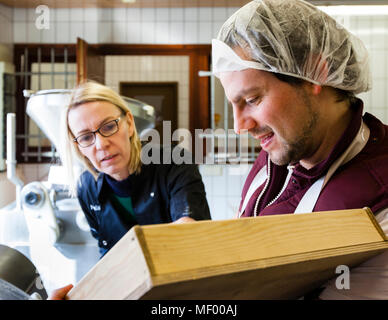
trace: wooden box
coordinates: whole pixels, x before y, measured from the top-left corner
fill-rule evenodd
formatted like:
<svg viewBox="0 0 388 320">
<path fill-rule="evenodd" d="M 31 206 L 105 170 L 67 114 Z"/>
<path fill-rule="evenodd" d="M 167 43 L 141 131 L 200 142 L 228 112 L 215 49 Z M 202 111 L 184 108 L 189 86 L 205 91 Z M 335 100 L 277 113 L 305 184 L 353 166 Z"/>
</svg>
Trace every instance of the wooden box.
<svg viewBox="0 0 388 320">
<path fill-rule="evenodd" d="M 94 266 L 68 294 L 69 299 L 292 299 L 297 298 L 319 286 L 329 279 L 338 276 L 335 272 L 336 267 L 340 265 L 355 266 L 388 248 L 388 243 L 384 233 L 367 207 L 363 209 L 333 211 L 304 214 L 279 215 L 219 221 L 204 221 L 182 224 L 165 224 L 134 227 Z"/>
</svg>

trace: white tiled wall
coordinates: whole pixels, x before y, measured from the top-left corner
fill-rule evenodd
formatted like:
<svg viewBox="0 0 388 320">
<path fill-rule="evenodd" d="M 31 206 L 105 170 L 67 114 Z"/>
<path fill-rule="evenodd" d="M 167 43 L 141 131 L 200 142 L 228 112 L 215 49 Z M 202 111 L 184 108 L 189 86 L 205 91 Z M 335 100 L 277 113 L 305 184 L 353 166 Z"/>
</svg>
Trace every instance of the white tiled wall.
<svg viewBox="0 0 388 320">
<path fill-rule="evenodd" d="M 12 43 L 14 39 L 13 34 L 12 22 L 13 20 L 13 12 L 11 8 L 0 4 L 0 31 L 1 29 L 0 36 L 0 44 L 8 44 Z"/>
<path fill-rule="evenodd" d="M 222 24 L 237 8 L 210 7 L 196 8 L 116 8 L 112 9 L 102 8 L 72 8 L 50 9 L 50 28 L 46 30 L 38 30 L 35 26 L 35 20 L 38 16 L 34 9 L 18 8 L 11 9 L 0 5 L 0 23 L 5 24 L 5 30 L 10 29 L 10 21 L 13 21 L 13 32 L 1 32 L 0 38 L 12 39 L 16 43 L 75 43 L 77 36 L 82 38 L 91 43 L 162 44 L 209 44 L 216 35 Z M 350 14 L 343 10 L 336 13 L 336 7 L 328 7 L 337 20 L 364 41 L 370 53 L 374 87 L 371 92 L 359 95 L 365 100 L 365 110 L 374 114 L 388 124 L 388 98 L 386 93 L 388 68 L 387 58 L 388 38 L 388 12 L 358 12 Z"/>
<path fill-rule="evenodd" d="M 106 84 L 119 92 L 119 81 L 138 82 L 178 82 L 178 128 L 189 128 L 189 56 L 106 56 L 105 64 L 106 80 Z"/>
<path fill-rule="evenodd" d="M 237 8 L 217 8 L 208 7 L 204 8 L 96 8 L 50 9 L 50 29 L 38 30 L 35 26 L 35 20 L 39 16 L 34 9 L 18 8 L 13 9 L 13 25 L 14 35 L 13 39 L 15 43 L 75 43 L 77 35 L 91 43 L 118 43 L 165 44 L 210 43 L 211 39 L 216 35 L 221 25 Z"/>
<path fill-rule="evenodd" d="M 363 93 L 358 96 L 364 101 L 364 111 L 371 113 L 376 116 L 384 122 L 388 124 L 388 97 L 387 93 L 388 81 L 388 15 L 379 15 L 375 16 L 363 15 L 355 16 L 341 16 L 337 17 L 337 21 L 341 22 L 344 26 L 361 39 L 364 43 L 370 55 L 370 64 L 372 75 L 372 90 L 366 93 Z"/>
<path fill-rule="evenodd" d="M 245 180 L 252 165 L 245 164 L 235 165 L 221 165 L 200 165 L 199 167 L 205 187 L 208 202 L 212 219 L 214 220 L 231 219 L 236 215 L 240 203 L 241 193 Z"/>
</svg>

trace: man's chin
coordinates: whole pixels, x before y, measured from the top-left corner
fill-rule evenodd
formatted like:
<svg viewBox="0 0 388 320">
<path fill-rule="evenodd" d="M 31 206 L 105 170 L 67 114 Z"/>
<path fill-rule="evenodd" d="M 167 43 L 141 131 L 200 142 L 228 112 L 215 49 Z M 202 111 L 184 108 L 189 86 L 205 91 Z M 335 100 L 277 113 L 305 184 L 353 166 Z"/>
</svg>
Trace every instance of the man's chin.
<svg viewBox="0 0 388 320">
<path fill-rule="evenodd" d="M 290 158 L 284 155 L 280 155 L 273 152 L 269 152 L 269 156 L 271 161 L 275 164 L 279 166 L 281 166 L 288 165 L 290 162 Z"/>
</svg>

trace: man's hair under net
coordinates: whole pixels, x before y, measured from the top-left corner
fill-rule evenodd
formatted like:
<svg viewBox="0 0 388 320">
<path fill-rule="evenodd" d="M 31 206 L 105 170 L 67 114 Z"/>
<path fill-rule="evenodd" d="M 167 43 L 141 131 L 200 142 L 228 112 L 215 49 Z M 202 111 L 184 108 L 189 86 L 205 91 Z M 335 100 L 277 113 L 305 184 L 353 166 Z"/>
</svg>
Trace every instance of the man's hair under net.
<svg viewBox="0 0 388 320">
<path fill-rule="evenodd" d="M 217 40 L 213 39 L 213 73 L 218 76 L 220 72 L 229 71 L 236 71 L 251 68 L 293 76 L 321 85 L 333 87 L 352 92 L 355 94 L 369 90 L 371 86 L 368 52 L 362 42 L 340 25 L 332 18 L 311 4 L 300 0 L 257 0 L 249 3 L 237 11 L 224 23 L 219 33 Z M 239 56 L 232 49 L 238 47 L 243 51 L 243 57 Z"/>
</svg>

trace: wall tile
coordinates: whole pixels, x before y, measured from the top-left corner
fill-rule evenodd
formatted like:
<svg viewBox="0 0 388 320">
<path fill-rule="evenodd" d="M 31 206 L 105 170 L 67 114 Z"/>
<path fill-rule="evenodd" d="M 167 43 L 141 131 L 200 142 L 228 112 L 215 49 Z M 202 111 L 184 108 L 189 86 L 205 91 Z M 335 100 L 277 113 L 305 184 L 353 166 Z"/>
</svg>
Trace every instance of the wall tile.
<svg viewBox="0 0 388 320">
<path fill-rule="evenodd" d="M 70 27 L 68 22 L 57 22 L 55 26 L 56 30 L 56 43 L 69 43 L 70 41 Z"/>
<path fill-rule="evenodd" d="M 13 13 L 13 21 L 16 22 L 26 22 L 27 20 L 27 9 L 25 8 L 14 8 Z"/>
<path fill-rule="evenodd" d="M 40 30 L 37 29 L 34 22 L 29 22 L 27 25 L 27 42 L 32 43 L 40 43 L 41 41 L 41 39 Z"/>
<path fill-rule="evenodd" d="M 224 22 L 223 21 L 219 21 L 217 22 L 213 22 L 212 25 L 212 31 L 211 35 L 212 39 L 217 37 L 218 34 Z"/>
<path fill-rule="evenodd" d="M 126 8 L 113 8 L 112 11 L 112 17 L 113 21 L 117 23 L 118 22 L 122 22 L 126 21 L 127 17 L 126 19 L 127 14 L 126 12 Z"/>
<path fill-rule="evenodd" d="M 98 42 L 98 24 L 99 23 L 90 21 L 91 22 L 85 22 L 84 27 L 84 35 L 85 39 L 84 40 L 91 44 L 94 44 Z"/>
<path fill-rule="evenodd" d="M 137 22 L 141 21 L 142 14 L 142 10 L 144 9 L 136 8 L 127 8 L 127 21 L 130 22 Z"/>
<path fill-rule="evenodd" d="M 212 35 L 212 23 L 210 22 L 202 22 L 199 27 L 199 37 L 198 42 L 201 43 L 208 44 L 206 43 L 211 43 Z"/>
<path fill-rule="evenodd" d="M 68 8 L 59 8 L 57 9 L 53 9 L 49 11 L 54 12 L 55 12 L 55 21 L 61 22 L 65 22 L 70 21 L 70 9 Z M 51 18 L 52 19 L 53 19 L 52 15 Z"/>
<path fill-rule="evenodd" d="M 3 15 L 6 20 L 10 22 L 14 21 L 13 20 L 14 15 L 13 10 L 15 9 L 1 4 L 0 5 L 0 15 Z"/>
<path fill-rule="evenodd" d="M 71 22 L 70 24 L 70 28 L 69 41 L 72 43 L 76 43 L 77 39 L 77 37 L 84 38 L 84 23 L 80 22 Z"/>
<path fill-rule="evenodd" d="M 84 21 L 87 22 L 97 22 L 99 19 L 99 9 L 97 8 L 85 8 L 84 11 Z"/>
<path fill-rule="evenodd" d="M 155 20 L 156 13 L 154 12 L 156 11 L 155 8 L 143 8 L 141 11 L 141 21 L 146 22 L 154 22 Z"/>
<path fill-rule="evenodd" d="M 226 171 L 227 181 L 227 191 L 226 195 L 229 196 L 241 197 L 241 191 L 242 193 L 243 184 L 241 181 L 241 176 L 233 176 L 227 173 Z"/>
<path fill-rule="evenodd" d="M 17 43 L 22 43 L 27 41 L 27 23 L 25 22 L 14 22 L 13 25 L 14 42 Z"/>
<path fill-rule="evenodd" d="M 369 113 L 371 113 L 376 117 L 379 119 L 387 119 L 387 112 L 386 108 L 373 108 L 373 110 Z"/>
<path fill-rule="evenodd" d="M 372 95 L 373 93 L 373 109 L 387 108 L 386 97 L 386 92 L 387 88 L 386 79 L 376 79 L 373 84 Z"/>
<path fill-rule="evenodd" d="M 187 21 L 193 22 L 197 22 L 198 20 L 198 8 L 184 8 L 184 21 L 189 22 Z"/>
<path fill-rule="evenodd" d="M 135 44 L 142 43 L 141 38 L 142 37 L 141 30 L 141 26 L 140 22 L 128 22 L 127 29 L 127 41 L 128 43 Z"/>
<path fill-rule="evenodd" d="M 212 13 L 212 20 L 215 21 L 220 21 L 224 22 L 227 18 L 227 9 L 224 7 L 216 7 L 218 8 L 213 8 Z"/>
<path fill-rule="evenodd" d="M 112 39 L 112 23 L 110 22 L 101 22 L 98 25 L 97 43 L 109 43 L 113 42 Z"/>
<path fill-rule="evenodd" d="M 185 22 L 184 29 L 184 31 L 183 42 L 187 44 L 194 44 L 198 42 L 198 23 L 194 22 Z"/>
<path fill-rule="evenodd" d="M 169 23 L 167 22 L 156 22 L 155 25 L 155 42 L 159 44 L 165 44 L 169 43 Z"/>
<path fill-rule="evenodd" d="M 370 61 L 372 73 L 374 79 L 385 78 L 388 76 L 385 72 L 385 67 L 387 63 L 387 54 L 385 51 L 381 50 L 373 50 L 370 55 Z"/>
<path fill-rule="evenodd" d="M 28 8 L 27 11 L 27 21 L 30 22 L 35 22 L 37 17 L 41 15 L 36 12 L 35 8 Z M 49 10 L 50 14 L 52 13 L 51 9 L 50 11 Z"/>
<path fill-rule="evenodd" d="M 227 199 L 226 206 L 225 219 L 233 219 L 235 218 L 239 208 L 240 201 L 240 197 L 228 197 Z"/>
<path fill-rule="evenodd" d="M 115 20 L 112 25 L 113 41 L 115 43 L 127 43 L 127 23 L 125 22 L 118 22 Z"/>
<path fill-rule="evenodd" d="M 223 220 L 227 219 L 230 214 L 228 214 L 228 211 L 226 202 L 224 197 L 213 197 L 213 200 L 211 210 L 211 214 L 212 220 Z"/>
<path fill-rule="evenodd" d="M 200 7 L 198 13 L 199 17 L 199 21 L 205 21 L 209 22 L 212 21 L 212 8 L 210 7 Z"/>
<path fill-rule="evenodd" d="M 84 9 L 82 8 L 72 8 L 70 12 L 70 21 L 75 22 L 80 22 L 84 21 Z"/>
<path fill-rule="evenodd" d="M 141 43 L 146 44 L 151 44 L 155 42 L 155 31 L 154 33 L 155 23 L 153 22 L 141 22 L 141 34 L 142 38 L 141 39 Z"/>
<path fill-rule="evenodd" d="M 112 8 L 99 8 L 97 12 L 98 17 L 98 21 L 107 22 L 111 22 L 112 20 Z M 128 21 L 128 18 L 127 19 Z"/>
<path fill-rule="evenodd" d="M 184 19 L 184 9 L 182 8 L 170 8 L 170 21 L 183 21 Z"/>
<path fill-rule="evenodd" d="M 184 35 L 184 26 L 183 22 L 171 22 L 170 24 L 169 35 L 170 33 L 169 43 L 174 44 L 178 44 L 183 43 Z"/>
<path fill-rule="evenodd" d="M 168 8 L 156 8 L 156 21 L 160 22 L 162 21 L 166 22 L 170 20 L 170 9 Z"/>
</svg>

